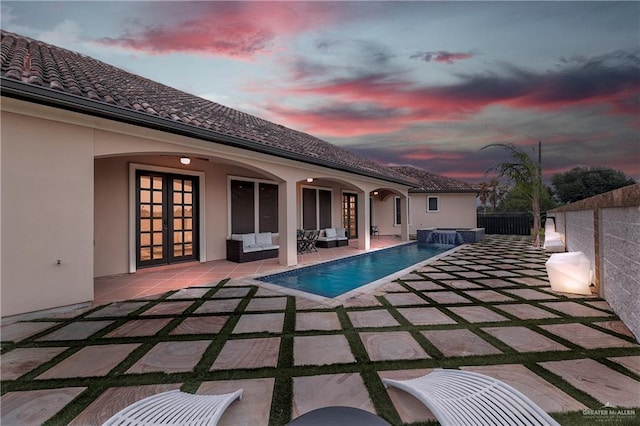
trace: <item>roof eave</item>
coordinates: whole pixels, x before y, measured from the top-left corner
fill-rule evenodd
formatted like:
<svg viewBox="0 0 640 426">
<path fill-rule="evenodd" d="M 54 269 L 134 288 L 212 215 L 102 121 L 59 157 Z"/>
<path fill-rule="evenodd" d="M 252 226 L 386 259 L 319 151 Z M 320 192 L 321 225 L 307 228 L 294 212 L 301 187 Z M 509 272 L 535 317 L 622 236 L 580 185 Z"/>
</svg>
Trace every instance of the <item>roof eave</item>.
<svg viewBox="0 0 640 426">
<path fill-rule="evenodd" d="M 27 84 L 0 76 L 0 94 L 3 96 L 99 117 L 162 131 L 183 136 L 191 137 L 228 146 L 245 149 L 264 154 L 273 155 L 278 157 L 324 167 L 399 184 L 411 187 L 413 183 L 371 172 L 320 159 L 313 159 L 297 153 L 270 146 L 266 146 L 251 140 L 210 130 L 131 110 L 118 106 L 96 101 L 72 94 Z"/>
</svg>

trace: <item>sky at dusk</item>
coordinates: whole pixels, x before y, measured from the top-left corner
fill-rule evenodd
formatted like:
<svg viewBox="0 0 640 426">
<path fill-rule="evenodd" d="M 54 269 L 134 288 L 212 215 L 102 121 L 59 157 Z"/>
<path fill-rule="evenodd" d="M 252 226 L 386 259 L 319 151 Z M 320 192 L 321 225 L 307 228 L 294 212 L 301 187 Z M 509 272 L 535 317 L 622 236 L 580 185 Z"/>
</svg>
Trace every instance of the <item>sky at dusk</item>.
<svg viewBox="0 0 640 426">
<path fill-rule="evenodd" d="M 537 157 L 533 150 L 542 140 L 544 179 L 577 166 L 602 166 L 624 171 L 628 176 L 640 180 L 640 2 L 213 2 L 58 2 L 2 1 L 2 29 L 80 52 L 142 76 L 219 103 L 313 135 L 385 165 L 413 165 L 435 173 L 471 182 L 486 180 L 485 171 L 505 157 L 499 149 L 479 149 L 496 142 L 517 144 Z"/>
</svg>

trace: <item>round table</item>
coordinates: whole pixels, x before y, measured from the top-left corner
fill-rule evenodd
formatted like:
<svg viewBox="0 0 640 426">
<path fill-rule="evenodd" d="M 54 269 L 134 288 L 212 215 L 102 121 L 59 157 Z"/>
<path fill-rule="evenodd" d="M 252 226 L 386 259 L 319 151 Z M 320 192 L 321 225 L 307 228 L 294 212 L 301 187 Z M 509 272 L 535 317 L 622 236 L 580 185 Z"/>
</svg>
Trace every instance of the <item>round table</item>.
<svg viewBox="0 0 640 426">
<path fill-rule="evenodd" d="M 333 406 L 320 408 L 306 413 L 300 416 L 288 424 L 288 426 L 336 426 L 340 425 L 351 426 L 390 426 L 390 424 L 383 419 L 367 411 L 353 407 Z"/>
</svg>

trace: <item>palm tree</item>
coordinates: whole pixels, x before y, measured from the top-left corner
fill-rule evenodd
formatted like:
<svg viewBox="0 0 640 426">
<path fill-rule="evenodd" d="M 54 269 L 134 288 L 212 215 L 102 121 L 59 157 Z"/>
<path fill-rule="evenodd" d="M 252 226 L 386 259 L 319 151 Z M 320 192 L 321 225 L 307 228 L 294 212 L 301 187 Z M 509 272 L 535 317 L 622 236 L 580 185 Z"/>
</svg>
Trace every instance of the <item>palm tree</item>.
<svg viewBox="0 0 640 426">
<path fill-rule="evenodd" d="M 505 177 L 512 182 L 522 188 L 527 197 L 531 201 L 534 220 L 533 228 L 534 238 L 534 247 L 540 247 L 540 205 L 541 183 L 541 167 L 540 162 L 536 162 L 525 152 L 520 148 L 512 144 L 499 143 L 495 143 L 486 146 L 481 149 L 492 147 L 500 147 L 509 150 L 509 160 L 498 164 L 490 169 L 496 172 L 499 177 Z"/>
<path fill-rule="evenodd" d="M 483 213 L 486 214 L 488 197 L 490 192 L 490 183 L 486 182 L 481 182 L 479 185 L 479 196 L 481 204 L 483 208 Z"/>
</svg>

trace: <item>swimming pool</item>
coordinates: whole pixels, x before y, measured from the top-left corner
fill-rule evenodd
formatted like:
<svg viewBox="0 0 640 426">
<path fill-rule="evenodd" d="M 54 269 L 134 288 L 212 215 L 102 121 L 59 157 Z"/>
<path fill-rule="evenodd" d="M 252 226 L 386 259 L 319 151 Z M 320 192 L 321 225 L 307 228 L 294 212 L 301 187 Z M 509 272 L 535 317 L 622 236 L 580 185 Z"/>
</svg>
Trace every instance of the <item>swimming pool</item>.
<svg viewBox="0 0 640 426">
<path fill-rule="evenodd" d="M 455 246 L 427 244 L 415 242 L 336 260 L 320 264 L 257 278 L 257 280 L 289 288 L 330 298 L 335 297 L 403 270 L 437 255 L 452 249 Z"/>
</svg>

